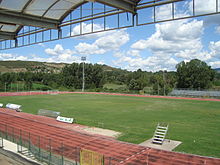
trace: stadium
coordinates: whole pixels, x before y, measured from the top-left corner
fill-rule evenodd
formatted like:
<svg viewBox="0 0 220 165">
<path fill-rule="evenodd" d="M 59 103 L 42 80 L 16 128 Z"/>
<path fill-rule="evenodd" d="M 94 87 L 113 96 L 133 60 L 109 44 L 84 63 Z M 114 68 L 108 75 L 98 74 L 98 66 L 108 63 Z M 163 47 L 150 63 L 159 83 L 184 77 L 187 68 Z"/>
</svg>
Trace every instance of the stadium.
<svg viewBox="0 0 220 165">
<path fill-rule="evenodd" d="M 84 63 L 87 58 L 83 57 L 83 77 L 82 92 L 52 91 L 6 92 L 0 92 L 0 148 L 7 150 L 8 146 L 13 147 L 13 152 L 35 164 L 70 165 L 168 165 L 182 165 L 186 164 L 199 165 L 220 165 L 219 119 L 220 98 L 191 98 L 175 96 L 154 96 L 150 95 L 91 92 L 84 92 Z M 22 1 L 0 0 L 0 49 L 5 50 L 38 44 L 73 37 L 80 37 L 108 31 L 177 20 L 188 19 L 201 16 L 206 16 L 219 14 L 219 1 L 213 1 L 215 10 L 203 13 L 196 11 L 196 0 L 192 0 L 192 15 L 175 15 L 176 10 L 175 6 L 181 5 L 186 0 L 159 0 L 155 1 L 145 0 L 62 0 L 45 1 L 37 0 L 26 0 Z M 171 10 L 169 17 L 158 18 L 156 8 L 167 4 Z M 85 30 L 83 24 L 88 21 L 92 23 L 89 29 Z M 95 24 L 97 20 L 101 22 L 103 28 L 97 28 Z M 76 33 L 71 30 L 74 25 L 80 27 Z M 150 19 L 143 19 L 143 15 L 148 16 L 150 12 Z M 101 8 L 101 12 L 96 12 L 96 8 Z M 218 92 L 213 93 L 218 96 Z"/>
</svg>

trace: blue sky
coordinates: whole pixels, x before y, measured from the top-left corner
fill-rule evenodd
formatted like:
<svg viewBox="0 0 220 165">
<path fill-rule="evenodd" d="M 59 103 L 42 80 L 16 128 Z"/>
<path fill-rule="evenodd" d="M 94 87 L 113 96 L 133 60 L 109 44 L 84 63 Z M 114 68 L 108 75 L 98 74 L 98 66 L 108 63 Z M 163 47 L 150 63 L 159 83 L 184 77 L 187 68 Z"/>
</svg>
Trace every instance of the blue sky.
<svg viewBox="0 0 220 165">
<path fill-rule="evenodd" d="M 87 56 L 87 63 L 93 63 L 106 64 L 110 66 L 131 70 L 136 70 L 140 68 L 143 70 L 151 71 L 166 70 L 175 70 L 176 64 L 183 60 L 188 61 L 192 59 L 197 58 L 206 62 L 214 68 L 220 68 L 220 15 L 213 15 L 215 16 L 201 17 L 184 20 L 175 21 L 157 24 L 124 29 L 98 33 L 81 37 L 76 37 L 39 44 L 13 49 L 1 51 L 0 54 L 0 60 L 28 60 L 52 62 L 66 62 L 64 63 L 80 62 L 81 56 Z M 204 0 L 197 1 L 197 12 L 203 12 L 208 10 L 213 11 L 213 4 L 217 0 L 209 0 L 208 2 Z M 165 6 L 157 11 L 159 17 L 160 15 L 164 17 L 170 13 L 169 6 Z M 190 9 L 179 7 L 176 15 L 186 15 L 190 13 Z M 82 23 L 85 31 L 91 28 L 91 24 Z M 73 29 L 73 33 L 77 34 L 80 28 L 76 26 Z M 94 28 L 98 29 L 102 27 L 102 25 L 96 22 Z M 184 6 L 190 6 L 190 1 L 186 1 Z"/>
</svg>

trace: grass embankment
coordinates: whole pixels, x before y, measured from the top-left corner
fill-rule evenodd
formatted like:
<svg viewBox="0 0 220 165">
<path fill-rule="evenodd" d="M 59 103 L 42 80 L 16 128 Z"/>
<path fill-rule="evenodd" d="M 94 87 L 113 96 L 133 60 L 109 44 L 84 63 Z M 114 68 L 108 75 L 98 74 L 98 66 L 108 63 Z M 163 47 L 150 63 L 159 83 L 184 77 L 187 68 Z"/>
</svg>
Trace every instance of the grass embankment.
<svg viewBox="0 0 220 165">
<path fill-rule="evenodd" d="M 209 156 L 220 157 L 220 119 L 220 102 L 208 101 L 182 100 L 151 98 L 144 98 L 120 96 L 94 95 L 77 94 L 64 94 L 60 95 L 25 96 L 0 97 L 0 102 L 5 104 L 9 102 L 23 105 L 22 109 L 25 112 L 37 114 L 38 109 L 47 109 L 61 112 L 62 116 L 72 117 L 75 118 L 78 123 L 90 126 L 97 126 L 98 122 L 104 123 L 104 128 L 115 130 L 123 133 L 119 140 L 135 143 L 140 143 L 152 137 L 156 126 L 158 122 L 164 122 L 169 124 L 168 137 L 169 139 L 178 140 L 184 143 L 175 149 L 178 151 Z"/>
<path fill-rule="evenodd" d="M 22 82 L 18 82 L 16 83 L 12 83 L 6 90 L 4 84 L 2 84 L 4 85 L 0 87 L 0 92 L 5 92 L 5 90 L 8 92 L 15 92 L 30 91 L 41 90 L 45 91 L 47 90 L 51 90 L 53 89 L 49 86 L 42 84 L 37 83 L 33 83 L 31 89 L 30 89 L 24 85 L 26 84 Z"/>
</svg>

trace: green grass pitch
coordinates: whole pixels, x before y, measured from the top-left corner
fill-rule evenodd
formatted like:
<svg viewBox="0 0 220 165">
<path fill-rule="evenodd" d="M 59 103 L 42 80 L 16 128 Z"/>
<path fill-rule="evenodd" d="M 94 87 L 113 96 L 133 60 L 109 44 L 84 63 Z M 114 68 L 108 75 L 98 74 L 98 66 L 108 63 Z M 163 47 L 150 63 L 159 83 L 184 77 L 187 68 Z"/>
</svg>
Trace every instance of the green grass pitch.
<svg viewBox="0 0 220 165">
<path fill-rule="evenodd" d="M 61 94 L 59 95 L 47 95 L 25 96 L 0 97 L 0 102 L 5 104 L 8 103 L 14 103 L 21 104 L 23 112 L 37 114 L 38 109 L 47 109 L 61 112 L 62 116 L 71 117 L 76 119 L 77 123 L 90 126 L 97 126 L 98 122 L 104 123 L 104 128 L 122 132 L 122 135 L 119 140 L 138 144 L 152 137 L 156 126 L 158 122 L 162 122 L 169 123 L 169 128 L 167 138 L 174 140 L 182 141 L 183 143 L 174 150 L 176 151 L 216 157 L 220 157 L 220 102 L 208 101 L 185 100 L 181 100 L 158 98 L 146 98 L 122 96 L 99 95 L 87 94 Z"/>
</svg>

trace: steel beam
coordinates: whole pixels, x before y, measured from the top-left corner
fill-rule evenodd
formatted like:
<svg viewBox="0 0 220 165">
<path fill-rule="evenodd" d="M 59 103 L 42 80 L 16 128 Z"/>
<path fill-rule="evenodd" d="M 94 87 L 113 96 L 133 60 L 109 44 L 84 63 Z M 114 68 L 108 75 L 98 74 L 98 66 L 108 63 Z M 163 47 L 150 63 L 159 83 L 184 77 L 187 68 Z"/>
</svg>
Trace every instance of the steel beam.
<svg viewBox="0 0 220 165">
<path fill-rule="evenodd" d="M 157 2 L 153 2 L 150 4 L 148 4 L 137 7 L 138 10 L 141 9 L 153 7 L 155 7 L 159 6 L 173 3 L 183 1 L 185 0 L 166 0 L 168 1 L 163 1 L 159 2 L 161 1 Z"/>
<path fill-rule="evenodd" d="M 9 32 L 0 31 L 0 39 L 9 40 L 14 40 L 16 35 L 15 33 Z"/>
<path fill-rule="evenodd" d="M 129 3 L 125 1 L 121 0 L 91 0 L 93 1 L 108 5 L 116 8 L 124 10 L 128 12 L 130 12 L 134 14 L 136 14 L 136 8 L 135 3 L 132 3 L 132 1 L 129 1 Z"/>
<path fill-rule="evenodd" d="M 55 20 L 47 18 L 44 18 L 36 16 L 24 14 L 16 12 L 8 11 L 0 9 L 0 21 L 7 24 L 16 24 L 24 26 L 33 26 L 45 28 L 52 29 L 58 29 L 58 25 L 60 24 L 60 21 Z"/>
</svg>

